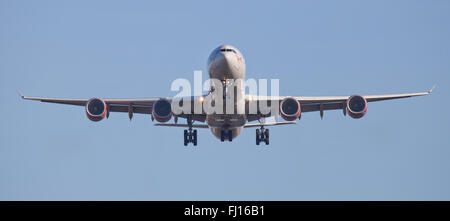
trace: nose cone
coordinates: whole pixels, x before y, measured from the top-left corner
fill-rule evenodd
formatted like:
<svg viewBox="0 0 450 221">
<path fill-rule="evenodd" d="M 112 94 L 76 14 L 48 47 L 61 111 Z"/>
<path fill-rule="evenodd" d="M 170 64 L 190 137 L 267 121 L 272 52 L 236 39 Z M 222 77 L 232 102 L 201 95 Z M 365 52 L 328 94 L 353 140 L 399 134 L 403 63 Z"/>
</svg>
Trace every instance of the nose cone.
<svg viewBox="0 0 450 221">
<path fill-rule="evenodd" d="M 232 56 L 234 55 L 228 52 L 220 51 L 219 52 L 216 57 L 215 62 L 216 60 L 217 65 L 226 67 L 230 68 L 230 65 L 233 65 L 233 61 L 235 60 L 235 56 Z"/>
<path fill-rule="evenodd" d="M 216 55 L 210 66 L 210 70 L 209 71 L 212 78 L 214 78 L 222 80 L 229 79 L 233 78 L 234 67 L 233 66 L 233 59 L 230 54 L 225 52 L 219 51 Z"/>
<path fill-rule="evenodd" d="M 242 55 L 239 50 L 232 46 L 228 45 L 224 45 L 215 49 L 211 55 L 208 60 L 209 65 L 208 69 L 211 78 L 214 78 L 222 80 L 231 79 L 239 79 L 244 78 L 245 72 L 245 62 Z"/>
</svg>

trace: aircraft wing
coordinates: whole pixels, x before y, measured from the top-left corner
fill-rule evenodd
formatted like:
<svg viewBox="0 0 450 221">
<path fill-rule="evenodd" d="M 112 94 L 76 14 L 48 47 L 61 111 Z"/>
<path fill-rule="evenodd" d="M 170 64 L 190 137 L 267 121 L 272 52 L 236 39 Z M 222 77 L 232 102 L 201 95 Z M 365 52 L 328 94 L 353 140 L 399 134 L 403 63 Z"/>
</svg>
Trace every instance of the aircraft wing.
<svg viewBox="0 0 450 221">
<path fill-rule="evenodd" d="M 331 110 L 340 110 L 345 109 L 346 105 L 346 101 L 352 96 L 291 96 L 295 99 L 301 104 L 301 113 L 307 112 Z M 373 95 L 363 95 L 364 98 L 369 102 L 388 100 L 404 98 L 420 96 L 428 95 L 434 90 L 435 86 L 433 86 L 430 90 L 423 92 L 411 93 L 395 94 Z M 258 102 L 267 101 L 269 105 L 273 101 L 281 102 L 281 101 L 289 96 L 279 96 L 275 97 L 271 96 L 254 96 L 248 95 L 247 100 L 248 103 L 254 102 Z M 257 120 L 256 118 L 251 120 Z M 251 117 L 248 118 L 251 119 Z"/>
<path fill-rule="evenodd" d="M 307 96 L 293 96 L 292 98 L 296 99 L 301 105 L 301 112 L 307 112 L 331 110 L 345 109 L 347 99 L 351 96 L 319 96 L 315 97 Z M 131 98 L 129 99 L 102 99 L 108 106 L 109 112 L 120 112 L 129 113 L 131 119 L 132 113 L 147 114 L 151 114 L 153 105 L 157 101 L 162 98 Z M 54 98 L 40 97 L 31 97 L 20 95 L 22 99 L 53 103 L 81 106 L 85 106 L 89 99 Z M 431 93 L 435 87 L 434 87 L 428 91 L 424 92 L 397 94 L 373 95 L 364 95 L 363 97 L 369 102 L 395 99 L 419 96 L 427 95 Z M 279 96 L 275 97 L 271 96 L 252 96 L 248 95 L 246 103 L 268 101 L 269 105 L 273 101 L 280 102 L 289 96 Z M 206 117 L 203 113 L 198 115 L 194 115 L 194 120 L 204 122 Z M 248 114 L 247 118 L 248 121 L 259 120 L 262 116 Z M 197 101 L 198 97 L 192 97 L 191 102 Z M 185 118 L 188 116 L 180 115 L 177 117 Z M 170 102 L 173 98 L 164 98 Z"/>
<path fill-rule="evenodd" d="M 150 114 L 152 113 L 152 104 L 161 98 L 138 98 L 136 99 L 102 99 L 109 107 L 109 112 L 129 112 L 129 105 L 132 103 L 133 113 Z M 89 99 L 81 99 L 59 98 L 33 97 L 29 97 L 20 95 L 22 99 L 31 100 L 52 103 L 64 104 L 80 106 L 85 106 Z M 170 98 L 165 98 L 168 99 Z"/>
<path fill-rule="evenodd" d="M 161 99 L 165 99 L 171 102 L 173 98 L 158 98 L 139 98 L 117 99 L 107 99 L 99 98 L 102 100 L 108 105 L 108 112 L 118 112 L 129 113 L 129 117 L 131 118 L 133 113 L 144 114 L 152 114 L 153 104 L 157 101 Z M 19 93 L 19 94 L 22 99 L 39 101 L 43 102 L 63 104 L 70 105 L 82 106 L 86 106 L 89 99 L 82 99 L 60 98 L 34 97 L 25 96 Z M 207 117 L 203 114 L 193 114 L 193 119 L 197 121 L 204 122 Z M 191 102 L 195 102 L 199 97 L 190 97 Z M 183 114 L 176 117 L 186 118 L 188 116 Z M 190 104 L 193 108 L 194 103 Z"/>
</svg>

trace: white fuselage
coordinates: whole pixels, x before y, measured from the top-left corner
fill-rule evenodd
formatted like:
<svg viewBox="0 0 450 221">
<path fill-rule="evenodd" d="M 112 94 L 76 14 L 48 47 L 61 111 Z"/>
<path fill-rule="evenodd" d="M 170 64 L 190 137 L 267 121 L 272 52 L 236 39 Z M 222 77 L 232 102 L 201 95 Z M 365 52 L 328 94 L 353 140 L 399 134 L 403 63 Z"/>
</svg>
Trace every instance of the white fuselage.
<svg viewBox="0 0 450 221">
<path fill-rule="evenodd" d="M 226 89 L 228 80 L 232 80 L 245 79 L 245 70 L 246 66 L 243 56 L 237 48 L 229 45 L 222 45 L 213 50 L 208 59 L 208 71 L 210 79 L 217 79 L 222 82 L 222 87 Z M 206 116 L 206 121 L 214 135 L 219 139 L 221 138 L 221 131 L 232 131 L 232 138 L 238 136 L 246 122 L 245 114 L 238 114 L 236 109 L 237 105 L 236 106 L 237 99 L 234 99 L 233 107 L 235 111 L 234 114 L 228 114 L 224 112 L 223 114 L 211 114 Z M 236 90 L 234 96 L 236 98 L 244 98 L 244 90 Z M 231 96 L 227 93 L 223 92 L 223 96 Z M 223 103 L 225 109 L 226 107 L 226 102 Z"/>
</svg>

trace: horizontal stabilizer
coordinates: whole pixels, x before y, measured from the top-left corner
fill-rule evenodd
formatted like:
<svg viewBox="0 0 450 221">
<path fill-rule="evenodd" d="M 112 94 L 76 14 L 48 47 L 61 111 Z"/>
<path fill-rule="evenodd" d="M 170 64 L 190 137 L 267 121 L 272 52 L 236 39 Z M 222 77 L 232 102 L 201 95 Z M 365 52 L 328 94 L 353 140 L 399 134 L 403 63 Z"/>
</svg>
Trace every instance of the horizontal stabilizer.
<svg viewBox="0 0 450 221">
<path fill-rule="evenodd" d="M 277 122 L 267 123 L 261 124 L 263 123 L 253 124 L 248 124 L 244 125 L 244 128 L 256 127 L 267 126 L 274 126 L 281 125 L 296 124 L 296 122 L 294 121 L 285 121 L 281 122 Z"/>
<path fill-rule="evenodd" d="M 183 127 L 187 128 L 190 126 L 187 124 L 181 124 L 165 123 L 157 123 L 153 125 L 158 126 L 175 127 Z M 192 128 L 209 128 L 208 125 L 204 124 L 194 124 L 193 123 Z"/>
</svg>

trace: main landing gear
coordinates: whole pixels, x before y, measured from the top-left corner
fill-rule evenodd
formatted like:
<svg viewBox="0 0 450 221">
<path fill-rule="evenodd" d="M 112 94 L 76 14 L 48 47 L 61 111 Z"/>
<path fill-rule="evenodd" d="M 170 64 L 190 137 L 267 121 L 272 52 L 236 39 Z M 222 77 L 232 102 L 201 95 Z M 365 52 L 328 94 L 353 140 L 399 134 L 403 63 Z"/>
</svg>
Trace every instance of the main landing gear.
<svg viewBox="0 0 450 221">
<path fill-rule="evenodd" d="M 221 141 L 224 142 L 226 138 L 227 139 L 231 142 L 232 140 L 232 130 L 224 131 L 222 129 L 221 134 Z"/>
<path fill-rule="evenodd" d="M 193 121 L 191 117 L 188 117 L 187 120 L 189 128 L 188 130 L 184 130 L 184 146 L 187 146 L 188 143 L 193 143 L 194 146 L 197 146 L 197 130 L 193 130 L 192 127 Z"/>
<path fill-rule="evenodd" d="M 269 129 L 265 129 L 264 126 L 261 126 L 261 129 L 256 129 L 256 145 L 259 145 L 261 141 L 262 142 L 266 142 L 265 143 L 267 146 L 269 143 Z"/>
</svg>

